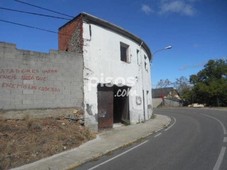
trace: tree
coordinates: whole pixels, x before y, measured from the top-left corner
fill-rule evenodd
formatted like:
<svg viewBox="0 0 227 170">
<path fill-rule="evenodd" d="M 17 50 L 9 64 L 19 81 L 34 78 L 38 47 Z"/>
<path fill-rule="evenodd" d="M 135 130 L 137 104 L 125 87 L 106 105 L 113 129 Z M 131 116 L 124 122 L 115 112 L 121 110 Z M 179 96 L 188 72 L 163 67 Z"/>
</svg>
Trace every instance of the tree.
<svg viewBox="0 0 227 170">
<path fill-rule="evenodd" d="M 204 103 L 210 106 L 227 106 L 227 60 L 225 59 L 221 59 L 217 60 L 209 60 L 208 62 L 201 71 L 200 71 L 195 75 L 191 75 L 190 78 L 190 82 L 194 85 L 192 91 L 193 96 L 194 94 L 194 101 L 200 103 Z"/>
<path fill-rule="evenodd" d="M 188 103 L 192 103 L 192 97 L 191 99 L 192 93 L 192 85 L 190 83 L 189 79 L 183 76 L 182 75 L 179 79 L 178 77 L 174 83 L 174 86 L 180 95 L 180 96 L 184 103 L 184 105 L 187 105 Z"/>
<path fill-rule="evenodd" d="M 174 86 L 180 94 L 181 96 L 183 92 L 184 91 L 187 89 L 191 89 L 191 86 L 189 81 L 188 78 L 187 78 L 183 76 L 182 75 L 179 79 L 178 77 L 174 83 Z"/>
<path fill-rule="evenodd" d="M 162 79 L 158 82 L 157 87 L 162 88 L 164 88 L 169 86 L 173 83 L 167 79 L 164 80 Z"/>
</svg>

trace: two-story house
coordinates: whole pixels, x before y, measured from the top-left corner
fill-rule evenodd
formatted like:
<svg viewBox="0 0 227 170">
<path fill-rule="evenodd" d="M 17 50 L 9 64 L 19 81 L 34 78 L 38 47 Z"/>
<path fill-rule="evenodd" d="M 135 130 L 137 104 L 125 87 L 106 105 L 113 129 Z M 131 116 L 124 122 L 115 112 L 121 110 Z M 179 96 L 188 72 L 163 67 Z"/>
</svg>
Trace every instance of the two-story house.
<svg viewBox="0 0 227 170">
<path fill-rule="evenodd" d="M 129 32 L 115 25 L 86 13 L 82 13 L 61 27 L 59 29 L 59 50 L 80 53 L 83 58 L 83 105 L 85 113 L 85 125 L 93 129 L 111 128 L 114 123 L 123 122 L 133 124 L 148 120 L 152 115 L 151 74 L 150 63 L 152 56 L 150 49 L 143 40 Z"/>
</svg>

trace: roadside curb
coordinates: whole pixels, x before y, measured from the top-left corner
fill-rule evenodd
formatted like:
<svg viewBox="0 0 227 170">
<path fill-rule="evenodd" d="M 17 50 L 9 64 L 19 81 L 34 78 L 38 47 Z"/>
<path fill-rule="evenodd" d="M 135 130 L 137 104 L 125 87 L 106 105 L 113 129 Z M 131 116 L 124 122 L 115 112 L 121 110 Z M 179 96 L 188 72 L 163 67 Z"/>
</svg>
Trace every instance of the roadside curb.
<svg viewBox="0 0 227 170">
<path fill-rule="evenodd" d="M 166 125 L 165 125 L 159 129 L 155 131 L 153 131 L 141 137 L 131 141 L 125 144 L 115 148 L 113 148 L 109 150 L 99 154 L 100 155 L 92 156 L 94 157 L 87 159 L 89 160 L 85 160 L 79 163 L 73 164 L 75 165 L 71 165 L 65 170 L 71 170 L 78 167 L 87 162 L 94 161 L 92 160 L 98 159 L 103 156 L 108 155 L 110 153 L 120 149 L 123 148 L 127 147 L 134 144 L 134 143 L 138 143 L 137 142 L 146 138 L 149 136 L 153 135 L 164 129 L 169 127 L 171 124 L 172 119 L 168 116 L 164 116 L 167 117 L 168 117 L 168 121 Z"/>
</svg>

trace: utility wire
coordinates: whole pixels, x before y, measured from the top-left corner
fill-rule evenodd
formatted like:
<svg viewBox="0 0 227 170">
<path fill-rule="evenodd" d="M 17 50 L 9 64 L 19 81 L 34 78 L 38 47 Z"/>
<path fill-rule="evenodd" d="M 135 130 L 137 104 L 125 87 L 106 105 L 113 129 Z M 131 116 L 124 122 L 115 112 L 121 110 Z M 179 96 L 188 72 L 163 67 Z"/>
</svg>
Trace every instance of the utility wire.
<svg viewBox="0 0 227 170">
<path fill-rule="evenodd" d="M 0 22 L 2 22 L 15 25 L 24 27 L 34 29 L 41 31 L 52 33 L 65 36 L 70 37 L 71 35 L 70 34 L 60 33 L 59 33 L 55 31 L 42 28 L 33 26 L 20 23 L 7 20 L 0 19 Z"/>
<path fill-rule="evenodd" d="M 9 11 L 13 12 L 17 12 L 22 13 L 34 15 L 45 17 L 53 18 L 58 19 L 71 20 L 71 19 L 61 17 L 50 15 L 49 15 L 38 13 L 31 12 L 18 10 L 9 8 L 1 7 L 0 8 L 0 9 Z"/>
<path fill-rule="evenodd" d="M 60 12 L 56 11 L 46 8 L 31 4 L 32 3 L 28 3 L 20 0 L 13 0 L 19 3 L 25 4 L 30 6 L 38 8 L 44 10 L 58 14 L 72 18 L 74 17 Z"/>
<path fill-rule="evenodd" d="M 11 24 L 25 27 L 35 29 L 42 31 L 45 31 L 46 32 L 58 34 L 58 32 L 50 30 L 37 27 L 23 24 L 19 23 L 6 20 L 4 20 L 0 19 L 0 22 L 8 23 Z"/>
</svg>

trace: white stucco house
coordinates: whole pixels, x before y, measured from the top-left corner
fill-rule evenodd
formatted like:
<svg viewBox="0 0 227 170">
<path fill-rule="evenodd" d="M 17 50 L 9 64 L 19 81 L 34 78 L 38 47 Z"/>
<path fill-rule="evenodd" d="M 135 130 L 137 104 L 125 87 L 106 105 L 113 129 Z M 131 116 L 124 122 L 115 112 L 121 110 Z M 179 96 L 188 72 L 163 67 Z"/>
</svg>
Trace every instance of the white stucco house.
<svg viewBox="0 0 227 170">
<path fill-rule="evenodd" d="M 81 13 L 66 24 L 59 28 L 59 50 L 80 53 L 83 58 L 83 105 L 85 113 L 85 125 L 94 130 L 105 128 L 111 128 L 114 123 L 122 122 L 125 123 L 134 124 L 148 120 L 152 115 L 152 108 L 151 75 L 150 63 L 152 56 L 150 49 L 143 40 L 129 32 L 115 25 L 86 13 Z"/>
</svg>

